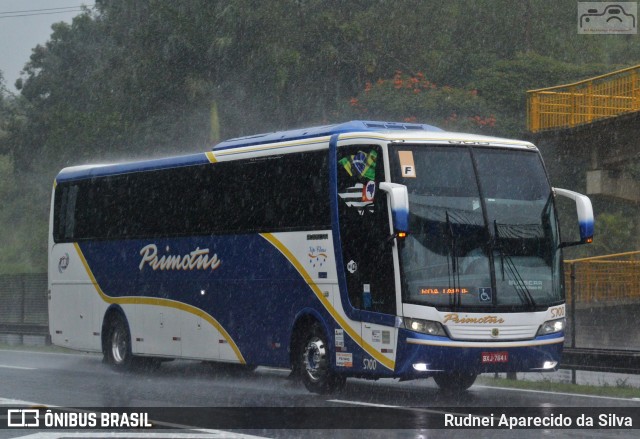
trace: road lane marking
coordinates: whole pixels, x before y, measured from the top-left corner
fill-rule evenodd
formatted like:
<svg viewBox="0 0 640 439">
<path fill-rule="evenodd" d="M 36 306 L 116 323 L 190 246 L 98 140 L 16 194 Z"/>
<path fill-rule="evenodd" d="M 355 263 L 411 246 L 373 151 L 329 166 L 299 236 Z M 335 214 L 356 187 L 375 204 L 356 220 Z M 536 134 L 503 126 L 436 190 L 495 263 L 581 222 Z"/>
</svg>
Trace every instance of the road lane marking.
<svg viewBox="0 0 640 439">
<path fill-rule="evenodd" d="M 26 367 L 16 366 L 4 365 L 0 365 L 0 368 L 10 369 L 27 370 L 35 370 L 38 368 Z"/>
<path fill-rule="evenodd" d="M 5 405 L 26 406 L 42 406 L 42 404 L 35 404 L 37 403 L 27 401 L 8 398 L 4 398 L 0 397 L 0 405 Z"/>
<path fill-rule="evenodd" d="M 410 411 L 435 414 L 441 415 L 450 414 L 457 416 L 466 416 L 470 413 L 460 413 L 448 410 L 437 410 L 437 408 L 409 407 L 371 403 L 356 401 L 342 400 L 334 399 L 332 400 L 327 400 L 327 402 L 365 406 L 373 407 L 386 408 L 390 408 L 399 410 Z M 472 415 L 478 417 L 489 417 L 482 415 Z"/>
<path fill-rule="evenodd" d="M 329 402 L 356 405 L 375 407 L 388 408 L 402 409 L 406 409 L 409 407 L 405 407 L 393 405 L 380 404 L 363 402 L 356 401 L 342 400 L 334 399 L 332 400 L 326 400 Z"/>
<path fill-rule="evenodd" d="M 478 385 L 474 385 L 473 388 L 480 388 L 502 390 L 507 391 L 524 392 L 544 394 L 557 395 L 567 396 L 588 398 L 599 399 L 604 399 L 624 401 L 640 401 L 636 398 L 630 398 L 616 397 L 593 395 L 575 393 L 561 392 L 548 391 L 528 389 L 524 389 L 508 388 L 492 386 Z"/>
<path fill-rule="evenodd" d="M 102 354 L 95 352 L 72 351 L 68 352 L 52 352 L 36 351 L 32 351 L 16 349 L 8 349 L 0 348 L 0 352 L 4 352 L 24 354 L 37 355 L 57 355 L 72 356 L 95 357 L 97 356 L 102 357 Z"/>
<path fill-rule="evenodd" d="M 173 432 L 163 433 L 124 433 L 105 432 L 99 433 L 77 432 L 64 432 L 36 433 L 24 436 L 20 436 L 13 439 L 51 439 L 74 438 L 102 438 L 106 437 L 111 438 L 165 438 L 169 437 L 179 439 L 209 439 L 213 438 L 228 439 L 269 439 L 263 437 L 243 434 L 216 430 L 213 430 L 201 433 L 177 433 Z"/>
</svg>

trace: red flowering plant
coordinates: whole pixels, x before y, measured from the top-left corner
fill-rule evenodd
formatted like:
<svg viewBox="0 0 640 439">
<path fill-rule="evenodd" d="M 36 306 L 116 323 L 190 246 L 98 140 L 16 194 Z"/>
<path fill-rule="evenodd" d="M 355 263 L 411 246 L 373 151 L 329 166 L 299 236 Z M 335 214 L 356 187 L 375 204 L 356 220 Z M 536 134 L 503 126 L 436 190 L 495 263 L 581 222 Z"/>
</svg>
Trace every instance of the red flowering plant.
<svg viewBox="0 0 640 439">
<path fill-rule="evenodd" d="M 348 118 L 426 123 L 451 131 L 461 131 L 492 134 L 497 132 L 497 121 L 487 101 L 480 96 L 476 89 L 467 90 L 446 85 L 438 85 L 428 80 L 423 73 L 407 74 L 397 70 L 392 79 L 380 79 L 373 83 L 367 81 L 363 91 L 349 100 L 344 110 Z"/>
</svg>

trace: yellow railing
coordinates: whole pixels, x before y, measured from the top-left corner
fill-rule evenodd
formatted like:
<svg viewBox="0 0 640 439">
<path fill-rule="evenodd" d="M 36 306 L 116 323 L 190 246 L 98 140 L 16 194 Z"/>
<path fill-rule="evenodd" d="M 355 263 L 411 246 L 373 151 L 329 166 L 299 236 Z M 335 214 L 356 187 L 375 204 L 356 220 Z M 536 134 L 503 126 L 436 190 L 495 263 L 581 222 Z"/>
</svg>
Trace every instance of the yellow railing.
<svg viewBox="0 0 640 439">
<path fill-rule="evenodd" d="M 591 304 L 600 303 L 604 304 L 640 302 L 640 251 L 637 251 L 589 258 L 565 261 L 565 281 L 568 303 L 575 298 L 576 304 L 586 303 Z"/>
<path fill-rule="evenodd" d="M 570 84 L 528 91 L 528 114 L 527 121 L 529 132 L 535 132 L 551 129 L 566 128 L 621 114 L 640 110 L 640 65 Z"/>
</svg>

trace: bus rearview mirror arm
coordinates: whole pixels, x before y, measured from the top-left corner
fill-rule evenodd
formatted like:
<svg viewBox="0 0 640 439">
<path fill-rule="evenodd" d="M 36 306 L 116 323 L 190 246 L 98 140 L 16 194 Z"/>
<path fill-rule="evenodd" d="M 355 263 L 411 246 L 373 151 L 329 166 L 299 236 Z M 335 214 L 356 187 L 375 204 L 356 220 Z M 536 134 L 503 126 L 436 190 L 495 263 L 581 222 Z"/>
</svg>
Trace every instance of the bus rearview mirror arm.
<svg viewBox="0 0 640 439">
<path fill-rule="evenodd" d="M 594 229 L 594 218 L 592 204 L 589 198 L 586 196 L 576 192 L 559 188 L 552 188 L 556 196 L 562 196 L 570 199 L 575 202 L 578 219 L 578 222 L 580 234 L 580 241 L 568 242 L 562 242 L 560 245 L 561 248 L 590 243 L 593 241 Z"/>
<path fill-rule="evenodd" d="M 392 214 L 393 228 L 393 232 L 389 239 L 390 242 L 396 238 L 404 238 L 409 232 L 409 203 L 408 190 L 406 186 L 401 184 L 385 182 L 381 182 L 379 185 L 379 189 L 387 193 L 389 198 Z"/>
</svg>

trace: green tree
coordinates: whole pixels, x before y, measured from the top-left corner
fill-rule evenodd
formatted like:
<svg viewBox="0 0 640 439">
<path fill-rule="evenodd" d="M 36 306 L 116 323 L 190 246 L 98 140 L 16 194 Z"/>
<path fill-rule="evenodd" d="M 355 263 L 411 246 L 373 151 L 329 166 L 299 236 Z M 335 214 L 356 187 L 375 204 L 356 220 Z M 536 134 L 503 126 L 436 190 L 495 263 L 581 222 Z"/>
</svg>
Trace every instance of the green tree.
<svg viewBox="0 0 640 439">
<path fill-rule="evenodd" d="M 636 243 L 635 226 L 633 219 L 619 212 L 605 212 L 596 216 L 596 234 L 592 245 L 591 253 L 597 255 L 603 255 L 635 250 L 634 243 Z"/>
<path fill-rule="evenodd" d="M 348 117 L 429 123 L 451 131 L 468 131 L 492 134 L 499 128 L 499 122 L 491 112 L 487 101 L 478 95 L 477 90 L 466 90 L 445 85 L 438 85 L 430 81 L 421 73 L 410 75 L 397 71 L 391 79 L 380 79 L 374 83 L 367 83 L 364 90 L 350 100 L 345 112 Z"/>
<path fill-rule="evenodd" d="M 490 102 L 495 112 L 499 114 L 504 123 L 502 127 L 504 135 L 520 137 L 525 130 L 527 90 L 542 88 L 569 83 L 601 74 L 611 70 L 611 66 L 599 64 L 584 64 L 580 65 L 564 62 L 532 52 L 515 54 L 514 58 L 499 60 L 491 65 L 477 69 L 473 74 L 474 79 L 470 82 L 470 86 L 478 90 L 480 94 Z"/>
<path fill-rule="evenodd" d="M 12 201 L 3 206 L 3 223 L 14 227 L 15 219 L 28 212 L 23 239 L 46 239 L 46 207 L 52 179 L 62 166 L 119 159 L 203 151 L 213 139 L 360 117 L 431 122 L 444 128 L 520 137 L 524 126 L 526 90 L 580 79 L 640 60 L 640 44 L 635 36 L 586 36 L 577 34 L 575 0 L 546 1 L 466 0 L 451 2 L 436 0 L 200 0 L 96 0 L 94 8 L 77 16 L 70 24 L 54 24 L 49 42 L 33 49 L 17 98 L 0 91 L 0 155 L 9 156 L 16 186 L 5 196 Z M 436 88 L 394 88 L 395 71 L 403 71 L 401 81 L 414 81 L 420 73 Z"/>
</svg>

